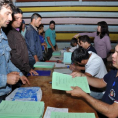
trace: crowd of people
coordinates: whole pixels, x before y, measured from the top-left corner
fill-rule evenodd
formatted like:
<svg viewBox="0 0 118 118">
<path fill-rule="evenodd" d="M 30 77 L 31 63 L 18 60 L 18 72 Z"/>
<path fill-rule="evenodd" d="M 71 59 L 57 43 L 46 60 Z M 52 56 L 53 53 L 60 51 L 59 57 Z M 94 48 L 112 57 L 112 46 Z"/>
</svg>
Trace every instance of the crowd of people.
<svg viewBox="0 0 118 118">
<path fill-rule="evenodd" d="M 27 78 L 27 73 L 38 75 L 33 66 L 37 62 L 43 61 L 44 62 L 52 57 L 52 53 L 58 49 L 56 41 L 55 23 L 53 20 L 49 22 L 49 28 L 44 32 L 44 25 L 41 23 L 42 17 L 40 14 L 36 13 L 32 14 L 30 24 L 26 26 L 25 22 L 22 18 L 24 13 L 18 7 L 14 6 L 10 0 L 1 0 L 0 3 L 0 102 L 5 99 L 5 98 L 10 92 L 16 88 L 21 86 L 23 84 L 30 84 Z M 81 88 L 77 87 L 72 87 L 72 91 L 66 91 L 67 94 L 71 94 L 73 96 L 81 97 L 85 99 L 98 113 L 100 118 L 108 117 L 113 118 L 118 117 L 118 95 L 117 91 L 118 75 L 118 45 L 116 45 L 114 54 L 112 55 L 113 65 L 115 68 L 108 73 L 106 67 L 107 62 L 107 58 L 109 53 L 111 49 L 111 45 L 108 28 L 108 24 L 104 21 L 98 22 L 97 31 L 92 33 L 79 33 L 74 36 L 70 42 L 71 47 L 67 49 L 67 52 L 72 52 L 71 61 L 72 59 L 72 64 L 69 66 L 72 71 L 71 77 L 82 76 L 86 76 L 87 79 L 90 86 L 91 93 L 89 94 L 85 93 Z M 94 44 L 91 43 L 91 37 L 94 37 Z"/>
</svg>

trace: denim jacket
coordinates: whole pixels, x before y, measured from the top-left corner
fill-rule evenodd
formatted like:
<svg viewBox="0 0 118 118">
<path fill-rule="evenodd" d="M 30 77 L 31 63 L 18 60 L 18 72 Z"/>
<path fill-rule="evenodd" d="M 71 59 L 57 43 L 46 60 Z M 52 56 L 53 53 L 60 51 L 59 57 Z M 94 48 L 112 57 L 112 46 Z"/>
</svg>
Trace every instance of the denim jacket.
<svg viewBox="0 0 118 118">
<path fill-rule="evenodd" d="M 25 33 L 25 38 L 28 50 L 29 58 L 29 60 L 34 60 L 34 55 L 37 55 L 39 60 L 42 60 L 43 58 L 43 54 L 41 44 L 39 37 L 39 36 L 38 32 L 34 29 L 32 25 L 30 24 L 27 28 L 26 35 Z"/>
<path fill-rule="evenodd" d="M 9 47 L 7 38 L 5 34 L 2 30 L 1 28 L 0 41 L 0 96 L 5 95 L 11 92 L 11 88 L 12 86 L 8 84 L 7 83 L 7 74 L 11 72 L 19 72 L 20 74 L 21 77 L 23 75 L 18 68 L 16 68 L 13 64 L 10 59 L 10 54 L 11 48 Z"/>
</svg>

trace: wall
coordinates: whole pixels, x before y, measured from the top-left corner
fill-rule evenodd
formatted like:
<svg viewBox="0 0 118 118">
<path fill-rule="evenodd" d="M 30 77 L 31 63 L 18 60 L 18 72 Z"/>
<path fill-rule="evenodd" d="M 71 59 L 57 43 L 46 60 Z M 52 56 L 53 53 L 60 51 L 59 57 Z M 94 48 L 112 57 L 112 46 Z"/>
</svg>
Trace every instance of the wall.
<svg viewBox="0 0 118 118">
<path fill-rule="evenodd" d="M 24 13 L 23 16 L 24 21 L 25 19 L 26 24 L 29 24 L 30 22 L 30 18 L 33 13 L 36 12 L 42 15 L 42 23 L 44 24 L 44 28 L 45 30 L 48 29 L 50 20 L 54 20 L 56 23 L 56 29 L 57 41 L 69 41 L 76 33 L 81 32 L 93 32 L 97 30 L 97 22 L 101 21 L 105 21 L 108 23 L 109 27 L 110 34 L 110 38 L 112 42 L 116 42 L 118 39 L 118 0 L 113 0 L 115 1 L 110 0 L 104 1 L 106 0 L 99 1 L 91 0 L 76 0 L 72 1 L 66 0 L 65 1 L 61 0 L 56 0 L 56 2 L 53 0 L 39 0 L 39 2 L 30 2 L 26 0 L 16 0 L 18 1 L 14 4 L 17 6 L 21 8 Z"/>
</svg>

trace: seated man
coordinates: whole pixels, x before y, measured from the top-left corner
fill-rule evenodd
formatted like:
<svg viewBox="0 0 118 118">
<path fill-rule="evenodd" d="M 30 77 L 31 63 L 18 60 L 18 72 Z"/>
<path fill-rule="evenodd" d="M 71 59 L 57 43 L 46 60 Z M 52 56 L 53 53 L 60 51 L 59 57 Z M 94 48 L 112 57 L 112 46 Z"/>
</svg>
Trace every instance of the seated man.
<svg viewBox="0 0 118 118">
<path fill-rule="evenodd" d="M 109 117 L 110 118 L 114 118 L 118 117 L 118 88 L 117 83 L 118 85 L 118 43 L 116 47 L 115 46 L 115 51 L 113 55 L 112 54 L 113 66 L 117 69 L 112 70 L 102 78 L 100 79 L 94 77 L 90 77 L 85 75 L 85 74 L 77 72 L 71 73 L 72 77 L 81 76 L 86 76 L 87 78 L 89 85 L 90 85 L 97 88 L 102 88 L 106 87 L 106 90 L 104 95 L 102 99 L 102 100 L 103 101 L 97 100 L 87 94 L 82 90 L 78 87 L 72 87 L 73 90 L 69 91 L 66 92 L 70 94 L 73 96 L 81 97 L 82 98 L 88 102 L 92 107 L 100 113 L 99 116 L 99 118 L 105 118 Z"/>
<path fill-rule="evenodd" d="M 14 66 L 10 59 L 10 53 L 11 49 L 8 44 L 7 38 L 5 34 L 2 30 L 1 27 L 7 27 L 8 23 L 12 20 L 12 7 L 14 8 L 12 3 L 8 0 L 7 1 L 5 0 L 1 0 L 0 3 L 0 102 L 5 99 L 6 96 L 10 93 L 12 89 L 12 85 L 16 84 L 19 80 L 20 79 L 23 83 L 24 85 L 27 81 L 28 84 L 29 82 L 25 76 L 24 77 L 22 73 L 21 73 L 19 69 Z"/>
<path fill-rule="evenodd" d="M 77 64 L 85 66 L 85 75 L 90 76 L 91 76 L 99 78 L 103 78 L 104 76 L 107 72 L 106 68 L 103 61 L 101 57 L 100 57 L 96 54 L 93 52 L 89 51 L 89 52 L 86 50 L 82 48 L 80 48 L 76 49 L 72 54 L 72 56 L 71 59 L 72 57 L 72 62 L 76 62 Z M 101 98 L 103 94 L 102 94 L 101 90 L 97 90 L 96 92 L 96 90 L 92 90 L 91 94 L 90 95 L 98 99 L 99 99 Z"/>
<path fill-rule="evenodd" d="M 97 54 L 97 53 L 94 47 L 92 46 L 90 38 L 86 35 L 78 37 L 80 46 L 87 50 L 87 51 L 91 51 Z"/>
<path fill-rule="evenodd" d="M 33 66 L 36 62 L 43 61 L 43 54 L 41 46 L 41 41 L 40 43 L 39 35 L 37 29 L 41 23 L 41 17 L 42 19 L 41 15 L 40 15 L 36 13 L 34 13 L 31 17 L 31 22 L 27 28 L 26 35 L 25 33 L 25 38 L 28 50 L 29 56 L 29 63 L 32 68 L 33 68 Z"/>
<path fill-rule="evenodd" d="M 19 8 L 15 8 L 17 9 L 14 9 L 12 16 L 15 17 L 12 19 L 15 19 L 11 22 L 10 27 L 11 27 L 9 32 L 8 33 L 7 38 L 8 36 L 8 40 L 11 50 L 12 48 L 11 53 L 11 60 L 14 65 L 21 70 L 24 75 L 27 75 L 29 72 L 32 76 L 32 72 L 33 74 L 37 74 L 35 70 L 34 72 L 33 68 L 32 70 L 29 64 L 28 52 L 25 40 L 19 31 L 16 30 L 16 28 L 20 27 L 20 26 L 22 22 L 22 12 Z"/>
<path fill-rule="evenodd" d="M 67 49 L 68 52 L 73 52 L 76 48 L 80 47 L 79 46 L 76 38 L 72 38 L 70 43 L 71 47 L 72 48 Z"/>
<path fill-rule="evenodd" d="M 88 51 L 91 51 L 97 54 L 97 53 L 95 49 L 92 45 L 90 39 L 87 35 L 82 36 L 78 37 L 78 43 L 80 46 Z M 75 65 L 76 64 L 71 64 L 70 69 L 73 71 L 79 71 L 83 70 L 84 72 L 85 68 L 86 67 Z"/>
</svg>

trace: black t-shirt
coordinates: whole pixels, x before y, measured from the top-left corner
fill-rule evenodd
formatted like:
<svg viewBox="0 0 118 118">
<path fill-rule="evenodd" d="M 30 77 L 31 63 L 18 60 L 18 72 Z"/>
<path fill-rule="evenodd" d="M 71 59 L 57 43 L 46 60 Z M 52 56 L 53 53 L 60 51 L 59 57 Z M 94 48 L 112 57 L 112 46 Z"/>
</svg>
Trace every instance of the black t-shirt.
<svg viewBox="0 0 118 118">
<path fill-rule="evenodd" d="M 87 51 L 91 51 L 97 54 L 96 50 L 95 49 L 92 45 L 92 44 L 88 47 Z"/>
</svg>

